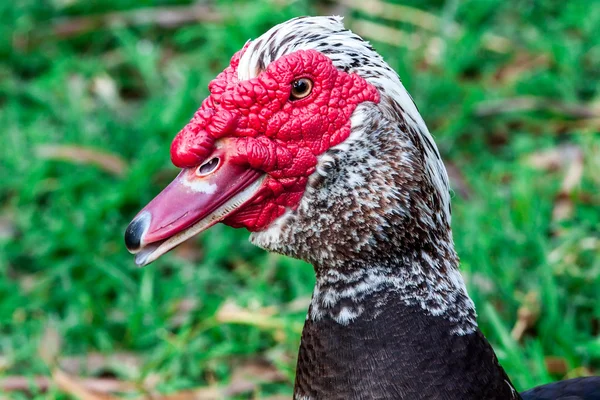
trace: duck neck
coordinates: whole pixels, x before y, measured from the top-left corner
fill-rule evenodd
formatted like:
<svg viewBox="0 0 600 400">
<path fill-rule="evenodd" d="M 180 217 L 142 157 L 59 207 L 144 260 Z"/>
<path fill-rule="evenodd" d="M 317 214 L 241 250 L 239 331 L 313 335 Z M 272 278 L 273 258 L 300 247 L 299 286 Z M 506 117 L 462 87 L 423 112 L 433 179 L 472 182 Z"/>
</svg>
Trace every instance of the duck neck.
<svg viewBox="0 0 600 400">
<path fill-rule="evenodd" d="M 512 399 L 519 398 L 486 339 L 477 328 L 475 311 L 458 270 L 456 257 L 440 261 L 429 252 L 421 252 L 417 255 L 399 257 L 395 264 L 384 262 L 368 267 L 359 263 L 333 268 L 316 265 L 317 281 L 303 332 L 298 362 L 295 395 L 295 399 L 343 399 L 364 398 L 367 392 L 369 398 L 418 399 L 443 398 L 478 399 Z"/>
<path fill-rule="evenodd" d="M 473 332 L 477 329 L 476 314 L 473 302 L 469 297 L 461 274 L 458 269 L 458 258 L 449 239 L 448 243 L 440 242 L 436 245 L 423 244 L 410 250 L 397 251 L 392 254 L 387 252 L 378 257 L 371 254 L 368 261 L 358 259 L 333 267 L 315 265 L 316 282 L 308 318 L 315 321 L 327 317 L 341 325 L 349 325 L 360 317 L 378 315 L 389 310 L 387 304 L 413 306 L 423 314 L 443 319 L 448 322 L 449 333 L 457 335 L 465 335 Z M 373 310 L 367 307 L 372 301 L 376 306 Z"/>
</svg>

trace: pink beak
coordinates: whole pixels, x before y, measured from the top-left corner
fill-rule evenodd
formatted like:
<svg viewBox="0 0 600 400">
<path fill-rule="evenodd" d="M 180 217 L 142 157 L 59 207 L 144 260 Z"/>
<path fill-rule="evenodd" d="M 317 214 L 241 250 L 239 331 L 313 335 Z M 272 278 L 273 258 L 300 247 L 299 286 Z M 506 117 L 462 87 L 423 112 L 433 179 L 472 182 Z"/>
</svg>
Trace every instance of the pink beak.
<svg viewBox="0 0 600 400">
<path fill-rule="evenodd" d="M 138 266 L 147 265 L 182 242 L 221 221 L 252 200 L 260 188 L 264 173 L 232 162 L 228 157 L 226 145 L 218 147 L 205 163 L 198 167 L 183 169 L 175 179 L 145 207 L 137 215 L 128 226 L 125 233 L 125 243 L 130 252 L 136 254 L 135 261 Z"/>
</svg>

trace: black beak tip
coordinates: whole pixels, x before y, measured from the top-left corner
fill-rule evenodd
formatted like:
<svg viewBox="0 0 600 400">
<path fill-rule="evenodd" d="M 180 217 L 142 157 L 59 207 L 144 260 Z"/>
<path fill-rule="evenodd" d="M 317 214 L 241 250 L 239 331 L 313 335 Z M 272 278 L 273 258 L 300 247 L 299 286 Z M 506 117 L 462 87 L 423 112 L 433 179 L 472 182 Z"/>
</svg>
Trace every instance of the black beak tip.
<svg viewBox="0 0 600 400">
<path fill-rule="evenodd" d="M 142 238 L 148 228 L 150 221 L 149 214 L 144 213 L 137 216 L 128 226 L 125 232 L 124 238 L 127 249 L 132 252 L 137 251 L 141 248 Z"/>
</svg>

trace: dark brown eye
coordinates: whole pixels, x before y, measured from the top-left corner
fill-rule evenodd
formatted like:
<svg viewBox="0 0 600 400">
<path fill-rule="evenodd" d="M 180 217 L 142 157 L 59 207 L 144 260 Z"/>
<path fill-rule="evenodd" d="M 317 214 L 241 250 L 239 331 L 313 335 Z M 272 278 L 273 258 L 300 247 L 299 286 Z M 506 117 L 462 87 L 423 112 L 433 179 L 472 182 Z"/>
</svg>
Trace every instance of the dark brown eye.
<svg viewBox="0 0 600 400">
<path fill-rule="evenodd" d="M 311 92 L 313 87 L 313 83 L 310 79 L 306 78 L 301 78 L 293 81 L 292 84 L 292 88 L 290 98 L 292 100 L 296 100 L 304 98 L 308 96 Z"/>
<path fill-rule="evenodd" d="M 215 157 L 201 165 L 197 168 L 196 173 L 199 176 L 205 176 L 211 173 L 218 167 L 219 163 L 219 158 Z"/>
</svg>

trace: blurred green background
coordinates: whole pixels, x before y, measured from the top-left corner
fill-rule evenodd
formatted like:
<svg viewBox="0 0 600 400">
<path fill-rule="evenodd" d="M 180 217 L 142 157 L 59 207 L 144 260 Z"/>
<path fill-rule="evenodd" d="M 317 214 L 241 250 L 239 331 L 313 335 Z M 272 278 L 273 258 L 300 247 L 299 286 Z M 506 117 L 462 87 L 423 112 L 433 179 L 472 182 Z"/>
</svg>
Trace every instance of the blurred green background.
<svg viewBox="0 0 600 400">
<path fill-rule="evenodd" d="M 312 266 L 260 250 L 247 243 L 247 231 L 218 226 L 143 269 L 136 268 L 121 239 L 128 221 L 177 173 L 169 159 L 169 142 L 189 119 L 207 93 L 207 84 L 249 38 L 256 38 L 273 25 L 300 14 L 343 14 L 347 26 L 369 39 L 401 77 L 433 133 L 449 169 L 453 186 L 454 236 L 470 292 L 478 308 L 480 324 L 519 390 L 557 379 L 600 373 L 600 3 L 595 1 L 417 0 L 400 2 L 268 0 L 245 2 L 136 1 L 25 0 L 0 3 L 0 388 L 9 398 L 98 398 L 94 388 L 117 398 L 289 398 L 292 391 L 296 351 L 314 280 Z"/>
</svg>

